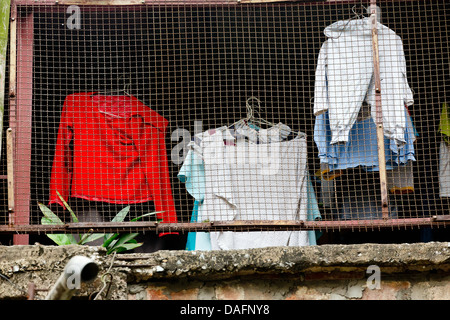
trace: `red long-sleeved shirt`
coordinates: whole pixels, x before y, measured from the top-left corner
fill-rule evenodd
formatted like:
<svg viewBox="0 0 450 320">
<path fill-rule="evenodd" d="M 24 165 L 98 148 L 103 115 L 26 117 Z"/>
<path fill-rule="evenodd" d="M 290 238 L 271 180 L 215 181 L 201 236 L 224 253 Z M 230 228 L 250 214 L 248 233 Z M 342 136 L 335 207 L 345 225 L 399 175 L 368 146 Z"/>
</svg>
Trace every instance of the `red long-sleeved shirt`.
<svg viewBox="0 0 450 320">
<path fill-rule="evenodd" d="M 68 96 L 65 101 L 60 123 L 50 183 L 50 203 L 62 203 L 57 195 L 56 190 L 66 199 L 73 197 L 119 204 L 129 204 L 153 201 L 156 211 L 165 211 L 157 216 L 165 222 L 177 222 L 177 218 L 171 190 L 165 140 L 165 135 L 168 121 L 163 117 L 132 96 L 108 96 L 91 93 L 77 93 Z"/>
</svg>

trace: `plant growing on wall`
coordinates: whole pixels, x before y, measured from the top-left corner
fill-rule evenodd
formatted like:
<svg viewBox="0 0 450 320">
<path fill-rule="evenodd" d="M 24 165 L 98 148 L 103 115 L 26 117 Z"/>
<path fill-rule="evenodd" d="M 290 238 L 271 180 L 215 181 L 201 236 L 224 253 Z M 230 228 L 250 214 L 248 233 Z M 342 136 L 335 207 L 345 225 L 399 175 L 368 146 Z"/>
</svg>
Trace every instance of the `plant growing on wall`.
<svg viewBox="0 0 450 320">
<path fill-rule="evenodd" d="M 114 252 L 121 252 L 134 249 L 141 246 L 144 243 L 138 243 L 134 238 L 140 234 L 136 233 L 130 233 L 126 234 L 112 233 L 105 234 L 101 233 L 88 233 L 80 235 L 78 241 L 73 234 L 47 234 L 48 237 L 58 245 L 69 245 L 73 244 L 84 245 L 103 237 L 103 242 L 102 246 L 107 249 L 107 254 L 110 254 Z M 44 216 L 41 219 L 41 224 L 46 225 L 63 225 L 64 223 L 54 212 L 42 203 L 38 202 L 39 207 Z M 110 222 L 123 222 L 130 209 L 129 205 L 118 212 L 116 216 Z M 70 214 L 73 223 L 78 223 L 79 221 L 75 213 L 59 193 L 57 194 Z M 155 215 L 159 212 L 151 212 L 132 219 L 131 221 L 136 221 L 144 217 Z"/>
</svg>

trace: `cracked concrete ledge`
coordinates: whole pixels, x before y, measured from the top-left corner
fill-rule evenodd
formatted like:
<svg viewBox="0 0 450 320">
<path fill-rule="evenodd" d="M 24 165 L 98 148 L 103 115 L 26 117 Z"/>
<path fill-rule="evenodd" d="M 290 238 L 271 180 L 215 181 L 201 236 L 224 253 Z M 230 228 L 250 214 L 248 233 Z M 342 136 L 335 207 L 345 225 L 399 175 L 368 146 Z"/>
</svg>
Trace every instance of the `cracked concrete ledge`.
<svg viewBox="0 0 450 320">
<path fill-rule="evenodd" d="M 101 279 L 111 265 L 114 289 L 108 299 L 127 299 L 127 290 L 131 285 L 155 281 L 218 281 L 239 278 L 281 277 L 285 279 L 292 277 L 304 280 L 313 279 L 318 280 L 356 278 L 362 278 L 369 265 L 377 265 L 384 274 L 423 274 L 429 272 L 438 273 L 448 276 L 450 272 L 450 242 L 432 242 L 430 243 L 396 244 L 327 245 L 304 247 L 279 247 L 244 250 L 220 251 L 161 251 L 145 254 L 140 253 L 108 255 L 102 247 L 78 246 L 46 246 L 40 245 L 18 246 L 0 246 L 0 272 L 3 276 L 0 280 L 0 299 L 24 299 L 29 282 L 34 283 L 37 289 L 50 289 L 60 275 L 69 259 L 76 255 L 83 255 L 92 258 L 100 267 L 100 273 L 95 281 L 82 286 L 77 295 L 81 297 L 93 297 L 103 286 Z M 45 297 L 45 291 L 38 291 L 36 297 L 41 298 Z"/>
</svg>

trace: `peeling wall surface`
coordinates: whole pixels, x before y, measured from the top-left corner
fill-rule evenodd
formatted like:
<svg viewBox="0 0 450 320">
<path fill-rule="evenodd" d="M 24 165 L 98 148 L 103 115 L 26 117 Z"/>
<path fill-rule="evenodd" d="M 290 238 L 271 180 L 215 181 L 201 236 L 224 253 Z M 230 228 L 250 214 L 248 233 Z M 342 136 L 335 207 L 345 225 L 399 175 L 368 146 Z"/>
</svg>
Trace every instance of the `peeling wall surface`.
<svg viewBox="0 0 450 320">
<path fill-rule="evenodd" d="M 88 283 L 82 283 L 72 299 L 147 300 L 334 300 L 376 300 L 380 299 L 397 300 L 450 300 L 450 242 L 432 242 L 430 243 L 392 244 L 327 245 L 303 247 L 278 247 L 246 250 L 224 251 L 161 251 L 145 254 L 138 253 L 109 255 L 100 247 L 78 246 L 44 246 L 40 245 L 18 246 L 0 246 L 0 300 L 27 299 L 30 295 L 29 288 L 33 288 L 34 299 L 44 299 L 48 291 L 55 284 L 71 257 L 81 255 L 93 259 L 100 267 L 97 279 Z"/>
</svg>

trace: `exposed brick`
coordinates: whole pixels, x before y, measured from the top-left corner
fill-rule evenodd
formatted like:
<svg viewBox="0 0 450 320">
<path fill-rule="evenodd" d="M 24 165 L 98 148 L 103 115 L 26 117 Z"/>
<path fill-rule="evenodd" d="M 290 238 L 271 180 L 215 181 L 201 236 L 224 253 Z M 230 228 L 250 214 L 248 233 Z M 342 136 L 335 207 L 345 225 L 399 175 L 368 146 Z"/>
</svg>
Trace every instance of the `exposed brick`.
<svg viewBox="0 0 450 320">
<path fill-rule="evenodd" d="M 146 288 L 147 294 L 147 299 L 150 300 L 169 300 L 169 298 L 164 292 L 165 287 L 152 287 L 150 286 Z"/>
<path fill-rule="evenodd" d="M 171 292 L 170 296 L 172 300 L 197 300 L 198 296 L 199 290 L 198 288 L 194 288 L 190 289 L 187 289 L 176 292 Z"/>
<path fill-rule="evenodd" d="M 402 291 L 409 289 L 411 285 L 409 281 L 381 281 L 380 285 L 380 289 L 371 289 L 366 287 L 364 291 L 363 290 L 362 300 L 397 300 L 402 299 L 404 295 Z"/>
<path fill-rule="evenodd" d="M 244 293 L 244 297 L 245 299 L 256 300 L 271 300 L 275 299 L 276 291 L 281 289 L 279 287 L 274 290 L 271 290 L 270 286 L 271 282 L 262 283 L 260 282 L 254 284 L 252 283 L 247 282 L 244 284 L 242 284 L 242 289 Z"/>
<path fill-rule="evenodd" d="M 297 290 L 293 293 L 287 296 L 285 300 L 327 300 L 331 297 L 327 294 L 321 293 L 316 290 L 312 288 L 301 286 L 302 287 L 297 287 Z"/>
</svg>

